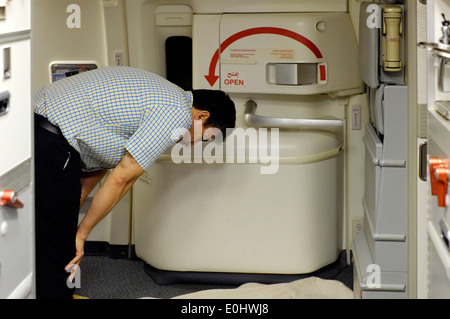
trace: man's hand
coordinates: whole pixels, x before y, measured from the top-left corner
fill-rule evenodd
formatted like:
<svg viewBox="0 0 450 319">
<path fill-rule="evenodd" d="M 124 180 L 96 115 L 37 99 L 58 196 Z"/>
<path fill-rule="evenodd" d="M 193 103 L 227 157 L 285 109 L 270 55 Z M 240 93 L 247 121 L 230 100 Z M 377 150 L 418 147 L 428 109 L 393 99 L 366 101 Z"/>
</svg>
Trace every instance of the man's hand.
<svg viewBox="0 0 450 319">
<path fill-rule="evenodd" d="M 84 255 L 84 248 L 85 240 L 76 237 L 75 241 L 76 247 L 76 256 L 70 261 L 68 265 L 64 266 L 66 271 L 70 269 L 71 269 L 71 274 L 69 277 L 69 281 L 72 281 L 74 277 L 81 260 Z M 78 267 L 73 267 L 75 265 Z"/>
</svg>

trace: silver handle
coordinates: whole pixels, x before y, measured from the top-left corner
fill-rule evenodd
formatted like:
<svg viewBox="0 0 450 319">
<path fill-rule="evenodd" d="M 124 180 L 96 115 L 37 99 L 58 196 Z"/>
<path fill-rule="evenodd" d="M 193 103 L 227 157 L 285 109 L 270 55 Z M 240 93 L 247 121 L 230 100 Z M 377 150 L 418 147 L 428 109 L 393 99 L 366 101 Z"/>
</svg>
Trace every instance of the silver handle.
<svg viewBox="0 0 450 319">
<path fill-rule="evenodd" d="M 440 92 L 444 92 L 444 79 L 445 65 L 447 64 L 448 58 L 444 57 L 445 56 L 440 56 L 439 70 L 438 77 L 438 81 L 437 85 Z"/>
<path fill-rule="evenodd" d="M 440 57 L 447 58 L 447 59 L 450 58 L 450 53 L 449 49 L 435 48 L 431 49 L 432 53 Z"/>
<path fill-rule="evenodd" d="M 419 47 L 427 50 L 438 56 L 448 58 L 450 58 L 450 45 L 441 43 L 425 42 L 420 42 L 416 45 Z"/>
<path fill-rule="evenodd" d="M 246 102 L 244 110 L 244 120 L 247 125 L 255 127 L 269 127 L 291 129 L 304 129 L 327 130 L 339 128 L 343 128 L 343 121 L 335 119 L 301 119 L 283 118 L 262 116 L 254 114 L 257 106 L 255 102 L 251 100 Z"/>
<path fill-rule="evenodd" d="M 438 81 L 437 83 L 439 91 L 444 92 L 444 77 L 445 67 L 450 58 L 450 46 L 447 44 L 438 43 L 424 42 L 419 42 L 417 45 L 418 47 L 426 49 L 439 58 Z"/>
</svg>

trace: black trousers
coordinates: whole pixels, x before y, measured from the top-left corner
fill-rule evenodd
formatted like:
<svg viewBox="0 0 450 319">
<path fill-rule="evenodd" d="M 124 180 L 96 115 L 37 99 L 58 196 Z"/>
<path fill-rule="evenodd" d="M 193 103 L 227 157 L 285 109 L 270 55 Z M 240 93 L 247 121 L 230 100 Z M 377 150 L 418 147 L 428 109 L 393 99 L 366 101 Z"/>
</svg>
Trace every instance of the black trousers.
<svg viewBox="0 0 450 319">
<path fill-rule="evenodd" d="M 66 283 L 70 273 L 63 268 L 75 257 L 75 239 L 77 227 L 81 192 L 81 160 L 78 152 L 72 148 L 64 137 L 53 133 L 37 125 L 35 116 L 35 213 L 36 255 L 36 298 L 41 299 L 71 299 L 75 289 Z"/>
</svg>

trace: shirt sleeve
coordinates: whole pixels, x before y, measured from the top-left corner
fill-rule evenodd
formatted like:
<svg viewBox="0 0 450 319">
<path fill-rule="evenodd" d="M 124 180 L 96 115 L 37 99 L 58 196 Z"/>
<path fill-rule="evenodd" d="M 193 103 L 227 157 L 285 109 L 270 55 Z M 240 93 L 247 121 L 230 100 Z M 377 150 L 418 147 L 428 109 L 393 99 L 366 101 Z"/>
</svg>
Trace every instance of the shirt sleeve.
<svg viewBox="0 0 450 319">
<path fill-rule="evenodd" d="M 156 161 L 161 154 L 168 148 L 174 145 L 176 141 L 172 135 L 181 129 L 189 129 L 191 124 L 191 112 L 183 108 L 164 105 L 158 105 L 147 110 L 144 114 L 141 120 L 138 128 L 126 143 L 125 148 L 144 170 L 148 169 L 152 163 Z"/>
</svg>

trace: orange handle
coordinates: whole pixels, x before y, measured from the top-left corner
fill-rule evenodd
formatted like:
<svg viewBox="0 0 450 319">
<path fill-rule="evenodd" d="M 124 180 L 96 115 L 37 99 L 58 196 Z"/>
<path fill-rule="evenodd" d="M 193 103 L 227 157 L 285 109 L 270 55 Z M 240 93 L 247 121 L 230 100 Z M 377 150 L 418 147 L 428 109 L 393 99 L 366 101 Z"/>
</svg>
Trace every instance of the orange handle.
<svg viewBox="0 0 450 319">
<path fill-rule="evenodd" d="M 0 191 L 0 207 L 5 206 L 5 205 L 10 207 L 17 208 L 21 208 L 24 206 L 22 202 L 18 199 L 17 198 L 14 191 L 10 190 L 3 190 L 5 191 Z"/>
<path fill-rule="evenodd" d="M 438 206 L 441 207 L 446 207 L 446 199 L 448 180 L 448 171 L 446 166 L 444 165 L 435 168 L 435 174 L 437 182 L 436 184 L 437 188 Z"/>
<path fill-rule="evenodd" d="M 437 195 L 437 187 L 436 182 L 435 170 L 437 166 L 441 165 L 441 160 L 438 158 L 430 158 L 429 161 L 429 170 L 430 176 L 431 194 L 433 195 Z"/>
</svg>

